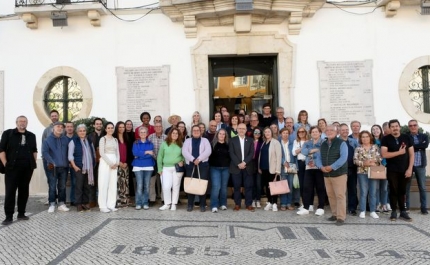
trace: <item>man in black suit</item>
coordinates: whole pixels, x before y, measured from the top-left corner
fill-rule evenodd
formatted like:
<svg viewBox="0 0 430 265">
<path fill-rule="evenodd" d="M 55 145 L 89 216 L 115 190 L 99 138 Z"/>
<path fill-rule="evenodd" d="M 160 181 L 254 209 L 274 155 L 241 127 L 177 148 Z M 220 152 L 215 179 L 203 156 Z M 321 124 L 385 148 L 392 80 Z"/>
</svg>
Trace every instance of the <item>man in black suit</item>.
<svg viewBox="0 0 430 265">
<path fill-rule="evenodd" d="M 235 206 L 234 211 L 239 211 L 241 203 L 241 192 L 240 192 L 242 185 L 245 189 L 245 203 L 247 210 L 253 212 L 256 210 L 252 206 L 253 172 L 253 166 L 254 147 L 253 140 L 250 138 L 245 136 L 246 132 L 246 126 L 243 122 L 237 126 L 238 136 L 232 138 L 229 144 L 229 150 L 231 161 L 229 170 L 232 175 L 232 180 L 234 187 L 234 196 Z"/>
</svg>

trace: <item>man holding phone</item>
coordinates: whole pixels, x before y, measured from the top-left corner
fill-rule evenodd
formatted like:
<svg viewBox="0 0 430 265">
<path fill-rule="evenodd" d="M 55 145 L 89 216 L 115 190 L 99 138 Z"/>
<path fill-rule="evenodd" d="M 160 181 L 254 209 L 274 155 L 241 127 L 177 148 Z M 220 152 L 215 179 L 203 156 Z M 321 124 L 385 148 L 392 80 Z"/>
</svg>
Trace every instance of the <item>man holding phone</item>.
<svg viewBox="0 0 430 265">
<path fill-rule="evenodd" d="M 400 124 L 398 120 L 394 119 L 389 121 L 388 125 L 390 129 L 391 133 L 383 138 L 381 144 L 381 153 L 384 158 L 386 158 L 387 164 L 387 178 L 389 183 L 390 195 L 389 197 L 392 210 L 390 221 L 397 221 L 397 206 L 400 210 L 400 218 L 409 222 L 413 220 L 411 219 L 406 211 L 405 202 L 406 188 L 407 184 L 411 179 L 414 163 L 414 150 L 413 143 L 408 135 L 402 134 L 400 132 Z"/>
</svg>

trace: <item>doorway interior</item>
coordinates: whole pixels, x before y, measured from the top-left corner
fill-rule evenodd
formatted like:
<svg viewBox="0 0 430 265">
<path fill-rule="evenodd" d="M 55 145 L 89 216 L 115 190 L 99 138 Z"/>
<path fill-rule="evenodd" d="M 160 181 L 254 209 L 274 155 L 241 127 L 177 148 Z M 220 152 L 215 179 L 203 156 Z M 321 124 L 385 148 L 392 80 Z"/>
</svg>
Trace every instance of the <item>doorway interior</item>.
<svg viewBox="0 0 430 265">
<path fill-rule="evenodd" d="M 272 110 L 278 105 L 277 62 L 277 55 L 262 55 L 248 56 L 235 56 L 209 57 L 209 87 L 212 98 L 210 101 L 210 116 L 213 117 L 214 112 L 218 111 L 223 106 L 227 107 L 230 114 L 237 114 L 240 109 L 244 109 L 247 114 L 254 110 L 261 114 L 263 104 L 267 103 L 271 104 Z"/>
</svg>

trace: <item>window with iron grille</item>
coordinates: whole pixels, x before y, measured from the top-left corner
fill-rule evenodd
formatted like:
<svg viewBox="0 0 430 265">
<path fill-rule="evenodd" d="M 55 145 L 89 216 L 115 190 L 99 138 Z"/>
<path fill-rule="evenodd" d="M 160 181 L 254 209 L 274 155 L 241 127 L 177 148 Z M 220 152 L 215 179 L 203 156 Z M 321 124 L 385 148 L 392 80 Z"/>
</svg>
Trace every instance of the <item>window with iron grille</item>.
<svg viewBox="0 0 430 265">
<path fill-rule="evenodd" d="M 49 117 L 50 111 L 54 109 L 58 111 L 60 115 L 59 121 L 60 120 L 65 122 L 74 120 L 82 109 L 83 103 L 83 95 L 82 90 L 77 81 L 72 78 L 68 76 L 59 76 L 51 81 L 48 86 L 45 92 L 44 99 L 45 106 L 45 110 Z"/>
<path fill-rule="evenodd" d="M 414 71 L 412 78 L 409 83 L 409 94 L 412 101 L 415 107 L 421 111 L 425 113 L 430 113 L 430 65 L 426 65 L 419 68 Z"/>
</svg>

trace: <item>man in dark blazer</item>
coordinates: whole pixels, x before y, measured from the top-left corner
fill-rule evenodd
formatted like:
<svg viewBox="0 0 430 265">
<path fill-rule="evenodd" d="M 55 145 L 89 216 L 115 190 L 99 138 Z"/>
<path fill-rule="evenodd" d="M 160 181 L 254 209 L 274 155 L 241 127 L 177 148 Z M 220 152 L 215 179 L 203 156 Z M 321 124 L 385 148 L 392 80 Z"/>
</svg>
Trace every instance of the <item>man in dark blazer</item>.
<svg viewBox="0 0 430 265">
<path fill-rule="evenodd" d="M 241 192 L 240 192 L 242 185 L 245 189 L 245 203 L 247 210 L 254 212 L 256 210 L 252 206 L 253 173 L 254 171 L 253 159 L 254 153 L 254 147 L 253 140 L 250 138 L 245 136 L 247 128 L 245 124 L 243 122 L 237 126 L 238 136 L 232 138 L 229 144 L 229 150 L 231 161 L 229 170 L 232 175 L 232 180 L 234 188 L 234 196 L 235 206 L 234 211 L 239 211 L 241 206 Z"/>
</svg>

